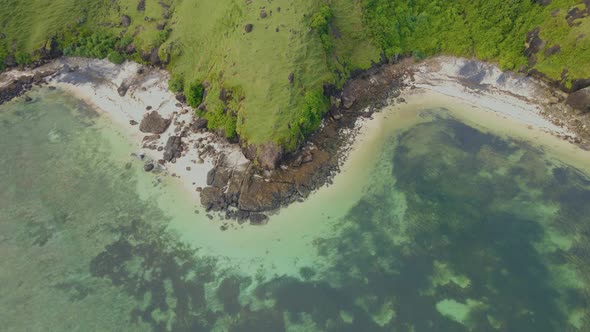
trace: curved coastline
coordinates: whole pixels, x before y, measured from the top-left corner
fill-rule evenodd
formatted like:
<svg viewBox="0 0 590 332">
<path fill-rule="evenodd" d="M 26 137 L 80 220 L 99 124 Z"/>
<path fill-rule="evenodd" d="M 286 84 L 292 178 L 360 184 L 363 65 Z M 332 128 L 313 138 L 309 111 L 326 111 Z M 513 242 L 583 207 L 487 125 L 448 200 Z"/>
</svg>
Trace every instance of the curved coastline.
<svg viewBox="0 0 590 332">
<path fill-rule="evenodd" d="M 590 119 L 586 116 L 578 115 L 564 102 L 567 95 L 536 79 L 503 72 L 494 65 L 474 60 L 450 57 L 437 57 L 418 63 L 407 61 L 392 65 L 384 65 L 350 81 L 335 99 L 338 106 L 331 109 L 320 129 L 299 153 L 285 157 L 280 168 L 273 171 L 263 170 L 252 164 L 244 155 L 239 145 L 230 143 L 197 125 L 197 119 L 186 105 L 179 103 L 167 88 L 168 74 L 165 70 L 144 67 L 130 62 L 118 66 L 105 61 L 75 58 L 62 58 L 34 70 L 6 72 L 0 78 L 0 87 L 28 76 L 35 79 L 29 85 L 46 81 L 50 87 L 61 89 L 84 101 L 109 117 L 138 147 L 137 155 L 158 172 L 179 178 L 194 200 L 200 200 L 208 210 L 219 211 L 221 217 L 260 224 L 269 220 L 265 214 L 306 198 L 314 191 L 330 183 L 347 159 L 355 159 L 350 150 L 356 150 L 367 135 L 373 135 L 385 116 L 401 108 L 410 107 L 426 99 L 441 97 L 473 105 L 479 111 L 463 114 L 476 124 L 478 116 L 485 117 L 486 111 L 547 136 L 559 137 L 564 143 L 561 148 L 578 146 L 587 149 L 590 132 Z M 138 129 L 145 115 L 154 111 L 171 122 L 170 126 L 160 134 L 143 133 Z M 164 156 L 176 137 L 179 144 L 173 147 L 176 157 L 166 162 Z"/>
</svg>

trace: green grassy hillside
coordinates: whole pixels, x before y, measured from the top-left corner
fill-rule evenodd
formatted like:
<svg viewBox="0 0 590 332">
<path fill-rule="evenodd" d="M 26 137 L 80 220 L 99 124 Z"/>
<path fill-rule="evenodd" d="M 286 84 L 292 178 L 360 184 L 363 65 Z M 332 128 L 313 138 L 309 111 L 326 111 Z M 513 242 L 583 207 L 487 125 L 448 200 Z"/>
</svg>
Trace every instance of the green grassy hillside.
<svg viewBox="0 0 590 332">
<path fill-rule="evenodd" d="M 324 84 L 341 87 L 352 71 L 369 67 L 384 54 L 388 57 L 409 56 L 420 58 L 436 54 L 470 56 L 497 62 L 505 69 L 526 71 L 533 70 L 568 87 L 575 86 L 576 80 L 590 78 L 590 0 L 515 1 L 495 0 L 213 0 L 0 0 L 0 59 L 0 70 L 6 65 L 25 65 L 57 49 L 68 55 L 108 58 L 114 62 L 129 59 L 166 65 L 173 77 L 171 89 L 184 91 L 195 107 L 204 102 L 198 113 L 209 119 L 209 126 L 233 138 L 239 136 L 243 144 L 277 143 L 289 150 L 295 149 L 319 124 L 330 103 L 323 95 Z M 204 86 L 206 93 L 203 101 L 201 91 Z"/>
<path fill-rule="evenodd" d="M 337 75 L 336 70 L 344 73 L 370 67 L 373 60 L 379 60 L 379 49 L 371 40 L 362 22 L 362 7 L 357 3 L 346 0 L 330 1 L 330 16 L 325 37 L 334 46 L 327 50 L 320 32 L 312 28 L 313 17 L 329 2 L 310 0 L 293 1 L 289 0 L 260 1 L 228 0 L 183 0 L 169 1 L 146 0 L 142 10 L 138 10 L 139 0 L 95 1 L 55 0 L 48 5 L 40 1 L 2 0 L 0 16 L 0 32 L 6 37 L 0 41 L 0 56 L 25 52 L 33 56 L 15 61 L 21 65 L 35 60 L 39 55 L 35 53 L 55 35 L 66 55 L 105 57 L 114 52 L 136 61 L 150 62 L 150 54 L 154 48 L 159 49 L 158 54 L 173 75 L 176 89 L 189 90 L 190 86 L 204 84 L 207 90 L 206 111 L 201 114 L 209 119 L 212 129 L 221 129 L 229 137 L 240 136 L 244 144 L 260 144 L 271 141 L 292 149 L 304 140 L 304 136 L 316 128 L 327 105 L 323 95 L 323 84 L 342 85 L 347 75 Z M 130 18 L 130 26 L 121 25 L 123 15 Z M 252 23 L 252 31 L 247 33 L 244 27 Z"/>
</svg>

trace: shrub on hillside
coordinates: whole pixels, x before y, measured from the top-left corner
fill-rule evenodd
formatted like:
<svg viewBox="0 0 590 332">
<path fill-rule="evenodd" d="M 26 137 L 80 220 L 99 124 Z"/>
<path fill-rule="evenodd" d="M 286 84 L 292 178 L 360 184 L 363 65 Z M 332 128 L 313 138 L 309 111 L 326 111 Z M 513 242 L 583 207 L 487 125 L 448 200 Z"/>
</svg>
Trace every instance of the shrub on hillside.
<svg viewBox="0 0 590 332">
<path fill-rule="evenodd" d="M 294 121 L 290 126 L 291 134 L 293 141 L 287 143 L 285 147 L 289 150 L 293 150 L 320 126 L 324 115 L 328 109 L 329 105 L 329 100 L 324 95 L 321 90 L 317 90 L 306 93 L 303 104 L 298 111 Z"/>
<path fill-rule="evenodd" d="M 223 130 L 224 135 L 229 139 L 234 139 L 237 135 L 237 117 L 233 115 L 232 111 L 226 111 L 222 109 L 217 109 L 217 110 L 206 112 L 205 117 L 208 121 L 208 129 L 213 130 Z"/>
<path fill-rule="evenodd" d="M 6 69 L 5 60 L 6 56 L 9 54 L 6 45 L 2 44 L 0 44 L 0 71 L 2 71 Z"/>
<path fill-rule="evenodd" d="M 107 57 L 109 61 L 115 64 L 122 64 L 125 60 L 125 58 L 117 51 L 111 51 L 113 52 L 109 53 L 108 57 Z"/>
<path fill-rule="evenodd" d="M 323 5 L 318 12 L 313 15 L 311 20 L 310 27 L 318 33 L 324 49 L 327 54 L 331 53 L 333 47 L 333 43 L 330 37 L 330 24 L 333 17 L 333 13 L 331 9 L 328 5 Z"/>
<path fill-rule="evenodd" d="M 76 36 L 70 36 L 65 40 L 63 49 L 64 55 L 73 56 L 89 57 L 103 59 L 116 50 L 117 37 L 103 32 L 95 32 L 91 33 L 82 31 Z"/>
<path fill-rule="evenodd" d="M 170 91 L 177 93 L 182 92 L 184 88 L 184 77 L 181 75 L 176 75 L 174 73 L 168 83 Z"/>
<path fill-rule="evenodd" d="M 118 47 L 123 48 L 127 47 L 129 45 L 133 42 L 133 37 L 130 35 L 124 35 L 118 42 Z"/>
<path fill-rule="evenodd" d="M 153 47 L 158 47 L 165 43 L 168 38 L 170 34 L 170 31 L 168 30 L 163 30 L 158 32 L 153 42 Z"/>
<path fill-rule="evenodd" d="M 31 63 L 32 63 L 32 58 L 30 54 L 26 52 L 20 51 L 19 51 L 15 53 L 15 60 L 18 65 L 27 65 Z"/>
<path fill-rule="evenodd" d="M 191 107 L 196 108 L 203 102 L 204 90 L 204 88 L 202 84 L 197 82 L 193 82 L 190 86 L 187 92 L 186 93 L 187 102 Z"/>
</svg>

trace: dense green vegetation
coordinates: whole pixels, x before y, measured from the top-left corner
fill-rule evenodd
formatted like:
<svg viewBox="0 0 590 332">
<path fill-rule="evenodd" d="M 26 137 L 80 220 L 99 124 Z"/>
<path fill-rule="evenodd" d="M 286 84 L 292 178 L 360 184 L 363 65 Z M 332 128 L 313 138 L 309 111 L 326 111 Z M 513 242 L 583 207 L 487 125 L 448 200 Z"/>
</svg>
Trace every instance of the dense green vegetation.
<svg viewBox="0 0 590 332">
<path fill-rule="evenodd" d="M 329 5 L 324 5 L 319 8 L 318 12 L 313 15 L 311 20 L 310 27 L 318 33 L 326 54 L 330 54 L 333 49 L 333 43 L 332 38 L 330 34 L 330 26 L 333 16 L 333 12 Z"/>
<path fill-rule="evenodd" d="M 529 0 L 301 0 L 294 3 L 289 0 L 213 0 L 146 0 L 142 7 L 139 0 L 57 0 L 49 2 L 41 0 L 0 0 L 0 56 L 7 64 L 27 65 L 43 57 L 54 40 L 63 54 L 107 59 L 118 64 L 127 59 L 145 63 L 163 64 L 171 71 L 170 89 L 176 93 L 184 91 L 190 104 L 195 107 L 204 102 L 205 110 L 198 113 L 208 119 L 211 129 L 220 129 L 229 137 L 239 137 L 243 144 L 261 144 L 271 141 L 293 150 L 318 126 L 329 104 L 322 96 L 324 84 L 341 88 L 352 71 L 369 67 L 384 55 L 390 59 L 411 55 L 418 59 L 437 54 L 465 56 L 498 62 L 502 68 L 513 70 L 534 70 L 569 87 L 573 80 L 590 77 L 590 18 L 571 19 L 568 15 L 571 9 L 587 10 L 581 0 L 554 0 L 546 7 Z M 540 48 L 531 58 L 525 55 L 527 33 L 539 28 Z M 233 91 L 233 99 L 219 98 L 222 91 Z M 246 33 L 245 24 L 253 24 L 253 31 Z M 5 62 L 0 60 L 0 70 L 4 70 Z M 198 91 L 198 87 L 207 86 L 206 91 Z"/>
<path fill-rule="evenodd" d="M 289 126 L 291 134 L 295 139 L 287 143 L 292 146 L 287 145 L 287 149 L 294 149 L 299 143 L 303 142 L 306 137 L 320 126 L 325 110 L 329 107 L 329 102 L 327 97 L 320 91 L 310 91 L 305 96 L 304 103 L 299 110 L 298 108 L 294 122 Z"/>
<path fill-rule="evenodd" d="M 169 88 L 172 92 L 177 93 L 179 93 L 183 91 L 185 82 L 184 81 L 184 77 L 181 75 L 175 75 L 170 78 L 170 79 L 168 83 Z"/>
<path fill-rule="evenodd" d="M 501 60 L 501 66 L 507 69 L 513 69 L 517 66 L 524 65 L 528 62 L 523 53 L 526 33 L 537 23 L 541 7 L 530 1 L 459 0 L 453 1 L 422 0 L 414 1 L 390 0 L 366 0 L 365 5 L 366 12 L 365 21 L 388 57 L 411 54 L 420 58 L 433 54 L 444 53 L 467 56 L 474 55 L 483 60 Z"/>
<path fill-rule="evenodd" d="M 590 77 L 590 40 L 587 36 L 590 32 L 590 20 L 580 18 L 573 26 L 569 26 L 566 17 L 569 11 L 576 6 L 584 8 L 580 0 L 554 0 L 547 6 L 541 6 L 534 1 L 524 0 L 514 1 L 492 0 L 454 0 L 450 1 L 432 0 L 363 0 L 365 13 L 364 20 L 374 38 L 381 46 L 388 57 L 403 55 L 412 55 L 418 58 L 441 53 L 462 56 L 474 56 L 482 60 L 495 61 L 504 69 L 515 70 L 536 69 L 553 79 L 559 80 L 564 69 L 569 69 L 564 80 L 569 81 L 574 79 Z M 538 27 L 544 46 L 536 56 L 536 62 L 530 63 L 524 51 L 527 33 Z M 543 51 L 560 44 L 561 51 L 556 54 L 547 54 Z"/>
</svg>

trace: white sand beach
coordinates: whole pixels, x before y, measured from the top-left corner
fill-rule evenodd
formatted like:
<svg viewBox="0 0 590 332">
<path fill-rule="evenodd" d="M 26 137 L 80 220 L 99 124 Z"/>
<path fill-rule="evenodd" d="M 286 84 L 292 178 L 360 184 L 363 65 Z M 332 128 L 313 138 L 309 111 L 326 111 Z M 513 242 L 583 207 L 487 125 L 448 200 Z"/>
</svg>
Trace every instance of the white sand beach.
<svg viewBox="0 0 590 332">
<path fill-rule="evenodd" d="M 171 136 L 177 136 L 179 132 L 193 122 L 194 113 L 188 106 L 179 104 L 174 95 L 168 89 L 168 73 L 164 70 L 145 68 L 137 63 L 127 62 L 122 65 L 116 65 L 104 60 L 70 58 L 58 60 L 63 65 L 77 68 L 72 72 L 65 71 L 53 79 L 50 84 L 71 94 L 91 105 L 98 111 L 105 114 L 132 140 L 137 144 L 137 156 L 143 156 L 146 161 L 157 161 L 163 158 L 164 151 L 158 151 L 146 147 L 144 138 L 152 135 L 140 132 L 139 126 L 145 114 L 155 110 L 164 118 L 173 120 L 171 124 L 158 140 L 149 141 L 149 145 L 163 147 Z M 221 154 L 225 155 L 225 164 L 232 164 L 236 167 L 247 167 L 248 161 L 243 155 L 238 145 L 229 143 L 212 133 L 194 133 L 189 130 L 187 135 L 181 139 L 189 148 L 184 150 L 181 157 L 174 162 L 156 166 L 168 174 L 179 178 L 197 201 L 200 194 L 195 189 L 206 185 L 207 174 L 214 166 Z M 215 153 L 204 153 L 203 149 L 194 148 L 197 143 L 211 145 L 214 149 Z M 124 83 L 130 87 L 124 96 L 119 95 L 118 88 Z"/>
</svg>

